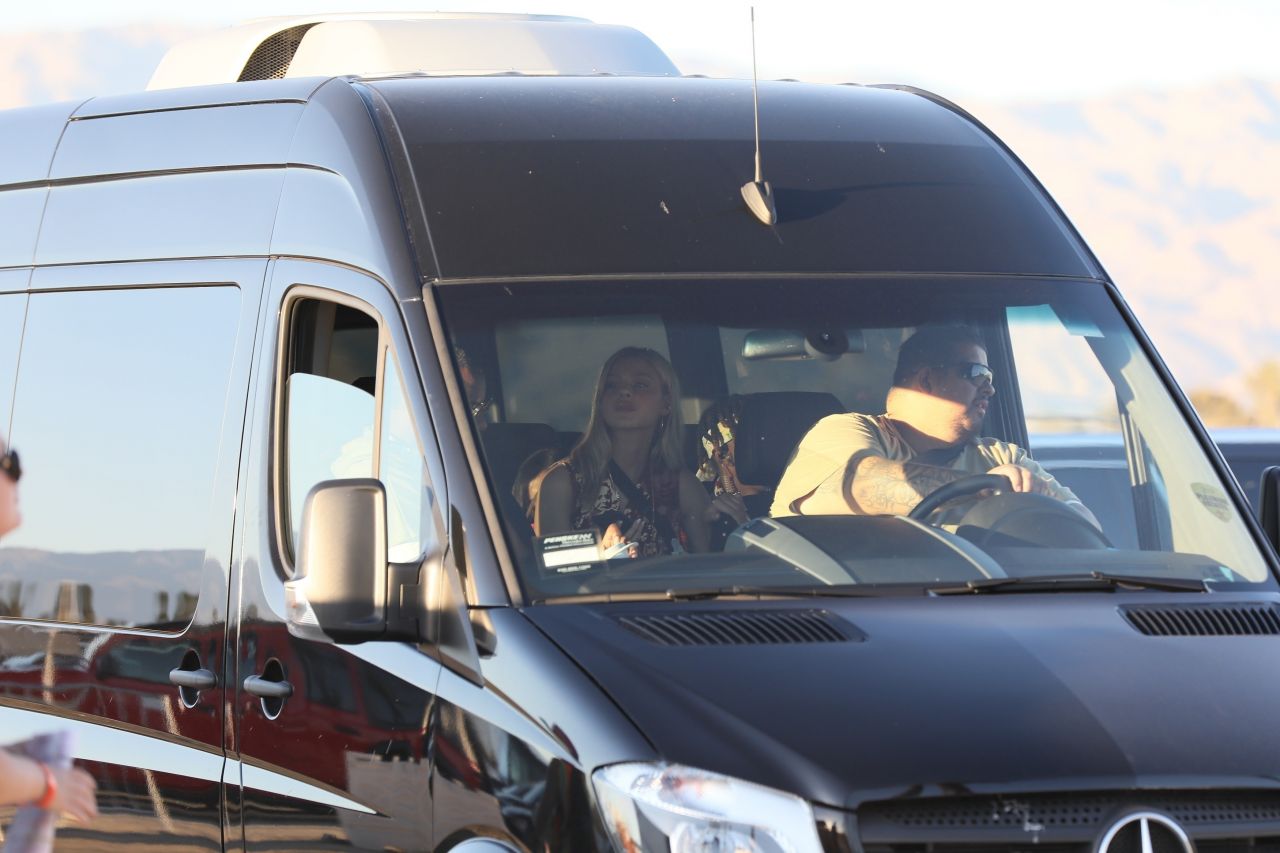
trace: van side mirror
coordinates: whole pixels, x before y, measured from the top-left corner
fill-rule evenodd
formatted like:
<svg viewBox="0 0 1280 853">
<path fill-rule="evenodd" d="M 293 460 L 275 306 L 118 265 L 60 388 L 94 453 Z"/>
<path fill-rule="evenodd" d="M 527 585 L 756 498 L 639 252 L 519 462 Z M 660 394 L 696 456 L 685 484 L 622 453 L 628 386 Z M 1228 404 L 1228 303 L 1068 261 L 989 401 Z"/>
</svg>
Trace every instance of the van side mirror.
<svg viewBox="0 0 1280 853">
<path fill-rule="evenodd" d="M 305 500 L 294 577 L 285 584 L 287 617 L 291 634 L 313 639 L 329 638 L 338 643 L 355 643 L 384 637 L 388 632 L 390 590 L 387 554 L 386 494 L 383 484 L 377 479 L 323 480 L 311 489 Z"/>
<path fill-rule="evenodd" d="M 1276 550 L 1280 553 L 1280 466 L 1274 466 L 1264 469 L 1261 478 L 1261 496 L 1260 519 L 1266 536 Z"/>
<path fill-rule="evenodd" d="M 378 479 L 345 479 L 319 482 L 308 494 L 302 511 L 302 528 L 294 577 L 285 583 L 286 615 L 289 633 L 304 639 L 349 644 L 378 640 L 435 643 L 446 666 L 478 684 L 483 684 L 478 651 L 460 581 L 446 563 L 443 552 L 429 553 L 418 563 L 387 563 L 386 487 Z"/>
</svg>

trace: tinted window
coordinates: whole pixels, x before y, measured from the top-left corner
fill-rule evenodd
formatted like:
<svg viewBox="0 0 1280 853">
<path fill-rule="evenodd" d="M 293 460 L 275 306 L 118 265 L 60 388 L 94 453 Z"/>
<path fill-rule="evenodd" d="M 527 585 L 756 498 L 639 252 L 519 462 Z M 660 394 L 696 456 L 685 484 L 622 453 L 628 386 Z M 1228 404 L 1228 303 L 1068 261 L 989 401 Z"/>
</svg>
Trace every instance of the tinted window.
<svg viewBox="0 0 1280 853">
<path fill-rule="evenodd" d="M 286 404 L 286 463 L 291 541 L 300 542 L 303 505 L 310 489 L 321 481 L 339 479 L 375 477 L 374 454 L 375 398 L 379 329 L 372 316 L 345 306 L 314 300 L 302 300 L 295 304 L 290 329 L 290 359 L 285 386 Z"/>
<path fill-rule="evenodd" d="M 4 616 L 127 626 L 185 624 L 194 613 L 204 555 L 211 537 L 228 536 L 230 525 L 218 526 L 211 503 L 241 296 L 234 287 L 201 287 L 34 294 L 31 298 L 14 405 L 13 438 L 23 457 L 22 524 L 0 550 L 0 611 Z"/>
<path fill-rule="evenodd" d="M 299 541 L 305 497 L 318 482 L 340 479 L 381 478 L 387 493 L 388 557 L 394 562 L 411 562 L 421 556 L 424 544 L 424 514 L 431 506 L 425 499 L 427 475 L 400 368 L 389 348 L 380 374 L 380 330 L 375 318 L 355 308 L 307 298 L 294 303 L 289 333 L 289 361 L 285 386 L 286 425 L 285 454 L 290 534 L 293 542 Z M 379 421 L 375 391 L 381 384 L 383 412 Z"/>
<path fill-rule="evenodd" d="M 504 512 L 530 598 L 562 599 L 578 595 L 648 594 L 666 601 L 674 589 L 877 584 L 951 583 L 982 577 L 1088 573 L 1097 570 L 1228 583 L 1270 581 L 1268 569 L 1222 482 L 1103 285 L 1004 278 L 723 278 L 442 285 L 438 292 L 450 333 L 472 342 L 500 337 L 512 323 L 529 331 L 522 352 L 544 352 L 552 362 L 532 368 L 502 346 L 491 377 L 514 399 L 539 372 L 561 371 L 563 383 L 545 383 L 538 395 L 544 411 L 576 416 L 586 436 L 565 466 L 529 483 L 536 495 L 533 526 L 509 499 L 512 479 L 491 463 L 495 502 Z M 928 535 L 896 521 L 945 483 L 1007 466 L 1019 466 L 1040 494 L 973 495 L 937 508 Z M 610 341 L 615 348 L 641 345 L 634 328 L 666 337 L 667 353 L 620 352 L 599 390 L 593 381 L 605 359 L 574 346 L 604 325 L 629 332 Z M 512 419 L 489 422 L 480 439 L 490 462 L 502 451 L 527 451 L 545 425 Z M 935 352 L 906 348 L 925 327 L 966 325 L 960 344 Z M 846 475 L 856 454 L 879 456 L 898 467 L 888 474 L 868 473 L 865 488 Z M 693 379 L 708 389 L 717 373 L 723 383 L 709 418 L 689 433 L 707 401 L 686 391 Z M 721 498 L 717 517 L 698 512 L 714 492 Z M 1009 424 L 990 417 L 992 401 L 1002 401 Z M 993 562 L 980 568 L 969 561 L 976 546 Z M 798 454 L 795 446 L 819 423 L 815 435 Z"/>
<path fill-rule="evenodd" d="M 916 94 L 878 89 L 765 82 L 760 84 L 760 128 L 765 176 L 773 189 L 779 221 L 771 229 L 750 215 L 739 190 L 752 175 L 754 150 L 751 82 L 685 79 L 515 78 L 391 80 L 374 84 L 391 104 L 419 185 L 435 254 L 423 262 L 445 277 L 633 273 L 873 271 L 992 272 L 1088 275 L 1091 269 L 1060 217 L 1002 149 L 956 112 Z"/>
</svg>

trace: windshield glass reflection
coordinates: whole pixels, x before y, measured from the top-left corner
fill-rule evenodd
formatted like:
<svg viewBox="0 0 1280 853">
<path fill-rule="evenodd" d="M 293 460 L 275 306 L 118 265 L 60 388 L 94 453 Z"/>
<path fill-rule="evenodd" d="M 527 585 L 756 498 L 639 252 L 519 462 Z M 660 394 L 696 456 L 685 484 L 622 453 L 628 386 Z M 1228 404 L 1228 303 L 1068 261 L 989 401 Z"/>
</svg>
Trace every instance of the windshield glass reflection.
<svg viewBox="0 0 1280 853">
<path fill-rule="evenodd" d="M 1268 583 L 1268 571 L 1236 504 L 1101 284 L 1004 279 L 618 281 L 510 286 L 458 285 L 440 289 L 455 351 L 484 400 L 470 400 L 492 485 L 526 584 L 535 599 L 751 586 L 801 588 L 842 585 L 947 584 L 1000 577 L 1106 574 L 1234 583 Z"/>
</svg>

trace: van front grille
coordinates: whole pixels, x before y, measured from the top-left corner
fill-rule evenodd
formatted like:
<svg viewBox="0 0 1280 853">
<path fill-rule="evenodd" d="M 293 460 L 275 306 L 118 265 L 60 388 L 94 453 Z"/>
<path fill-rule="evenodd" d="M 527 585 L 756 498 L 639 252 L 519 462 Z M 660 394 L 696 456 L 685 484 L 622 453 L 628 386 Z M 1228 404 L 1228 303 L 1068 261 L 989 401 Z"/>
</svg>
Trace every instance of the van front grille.
<svg viewBox="0 0 1280 853">
<path fill-rule="evenodd" d="M 1262 603 L 1235 603 L 1227 604 L 1164 606 L 1126 606 L 1121 608 L 1126 619 L 1141 633 L 1151 636 L 1280 636 L 1280 616 L 1275 605 Z"/>
<path fill-rule="evenodd" d="M 864 640 L 864 636 L 850 625 L 837 626 L 837 620 L 825 611 L 799 610 L 750 611 L 744 610 L 621 615 L 615 618 L 622 626 L 652 642 L 668 646 L 748 645 L 846 642 Z"/>
<path fill-rule="evenodd" d="M 954 853 L 980 850 L 996 853 L 1030 850 L 1089 852 L 1103 834 L 1127 813 L 1152 810 L 1173 820 L 1195 843 L 1198 851 L 1280 851 L 1280 792 L 1220 791 L 1106 792 L 1075 795 L 1046 795 L 939 798 L 868 803 L 858 810 L 856 819 L 865 853 Z"/>
<path fill-rule="evenodd" d="M 314 24 L 305 24 L 284 30 L 265 39 L 254 51 L 245 65 L 238 79 L 239 82 L 284 78 L 303 37 Z"/>
</svg>

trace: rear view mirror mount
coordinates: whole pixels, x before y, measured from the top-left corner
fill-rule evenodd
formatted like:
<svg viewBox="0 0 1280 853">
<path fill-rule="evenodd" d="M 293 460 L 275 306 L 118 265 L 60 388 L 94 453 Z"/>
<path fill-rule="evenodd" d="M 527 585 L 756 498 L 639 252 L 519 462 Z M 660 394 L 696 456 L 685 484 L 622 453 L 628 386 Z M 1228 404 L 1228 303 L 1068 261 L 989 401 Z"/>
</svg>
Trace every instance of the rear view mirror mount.
<svg viewBox="0 0 1280 853">
<path fill-rule="evenodd" d="M 832 327 L 804 331 L 783 329 L 761 329 L 749 331 L 743 341 L 741 357 L 745 360 L 809 360 L 834 361 L 846 352 L 861 353 L 866 350 L 865 337 L 861 329 L 844 329 Z"/>
</svg>

